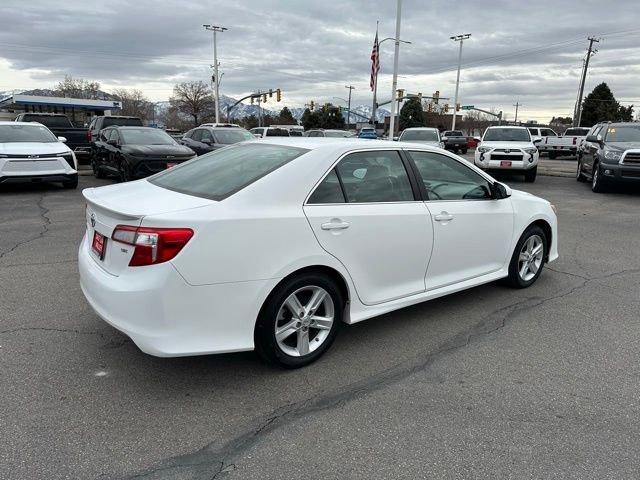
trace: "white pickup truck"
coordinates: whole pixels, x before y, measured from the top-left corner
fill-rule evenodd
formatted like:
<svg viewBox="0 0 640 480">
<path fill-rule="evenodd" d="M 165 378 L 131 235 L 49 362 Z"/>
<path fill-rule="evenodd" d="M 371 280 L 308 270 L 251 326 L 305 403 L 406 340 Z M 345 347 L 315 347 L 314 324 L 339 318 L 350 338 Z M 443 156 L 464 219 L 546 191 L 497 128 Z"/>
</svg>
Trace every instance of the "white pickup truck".
<svg viewBox="0 0 640 480">
<path fill-rule="evenodd" d="M 578 147 L 585 138 L 590 129 L 583 127 L 573 127 L 565 130 L 564 134 L 556 137 L 550 136 L 544 137 L 541 142 L 537 143 L 538 149 L 540 153 L 546 152 L 551 160 L 563 155 L 570 156 L 576 156 Z"/>
</svg>

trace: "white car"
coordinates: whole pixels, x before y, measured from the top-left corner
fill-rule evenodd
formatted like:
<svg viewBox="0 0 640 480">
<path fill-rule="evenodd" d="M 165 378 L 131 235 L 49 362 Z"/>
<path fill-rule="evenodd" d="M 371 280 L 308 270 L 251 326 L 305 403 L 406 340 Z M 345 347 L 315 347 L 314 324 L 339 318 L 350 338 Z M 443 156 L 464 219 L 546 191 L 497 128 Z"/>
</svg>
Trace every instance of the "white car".
<svg viewBox="0 0 640 480">
<path fill-rule="evenodd" d="M 439 130 L 437 128 L 419 127 L 413 127 L 411 128 L 406 128 L 401 134 L 398 139 L 398 141 L 405 142 L 412 142 L 444 149 L 444 144 L 442 141 Z"/>
<path fill-rule="evenodd" d="M 5 122 L 0 122 L 0 184 L 7 183 L 42 182 L 61 182 L 64 188 L 76 188 L 78 183 L 77 162 L 75 155 L 65 143 L 66 139 L 62 137 L 57 137 L 44 125 L 34 122 Z"/>
<path fill-rule="evenodd" d="M 537 167 L 539 159 L 539 152 L 532 140 L 529 130 L 525 127 L 505 126 L 495 126 L 486 128 L 481 142 L 475 150 L 475 165 L 486 171 L 508 171 L 512 173 L 523 173 L 526 182 L 534 182 L 537 174 Z"/>
<path fill-rule="evenodd" d="M 89 303 L 101 318 L 130 337 L 142 351 L 158 356 L 179 356 L 241 351 L 256 349 L 266 360 L 288 367 L 298 367 L 313 361 L 329 348 L 341 324 L 359 322 L 394 310 L 499 279 L 521 288 L 530 286 L 539 276 L 545 263 L 557 259 L 557 219 L 550 202 L 506 187 L 453 153 L 418 144 L 340 139 L 271 138 L 236 144 L 202 156 L 143 180 L 83 190 L 86 201 L 86 232 L 79 248 L 80 285 Z"/>
</svg>

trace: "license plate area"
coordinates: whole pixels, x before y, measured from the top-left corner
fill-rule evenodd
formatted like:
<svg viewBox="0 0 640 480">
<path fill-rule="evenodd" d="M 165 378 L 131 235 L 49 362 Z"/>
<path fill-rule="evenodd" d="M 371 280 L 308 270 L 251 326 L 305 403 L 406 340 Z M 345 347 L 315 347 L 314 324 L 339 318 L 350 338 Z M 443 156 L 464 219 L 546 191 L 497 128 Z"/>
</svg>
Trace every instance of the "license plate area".
<svg viewBox="0 0 640 480">
<path fill-rule="evenodd" d="M 92 242 L 92 250 L 101 261 L 104 260 L 106 249 L 107 238 L 103 235 L 96 231 L 94 231 Z"/>
<path fill-rule="evenodd" d="M 500 162 L 500 167 L 504 168 L 505 167 L 511 167 L 512 165 L 512 161 L 509 161 L 503 160 L 501 161 Z"/>
</svg>

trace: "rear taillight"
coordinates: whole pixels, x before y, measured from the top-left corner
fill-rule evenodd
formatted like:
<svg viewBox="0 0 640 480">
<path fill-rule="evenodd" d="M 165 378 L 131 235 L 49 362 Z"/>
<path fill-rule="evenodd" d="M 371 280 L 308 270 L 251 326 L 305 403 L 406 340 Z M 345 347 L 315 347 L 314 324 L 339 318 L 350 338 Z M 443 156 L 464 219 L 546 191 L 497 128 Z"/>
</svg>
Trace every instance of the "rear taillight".
<svg viewBox="0 0 640 480">
<path fill-rule="evenodd" d="M 577 141 L 577 137 L 573 137 L 573 145 L 576 145 Z"/>
<path fill-rule="evenodd" d="M 92 132 L 93 131 L 89 130 L 87 132 L 87 140 L 88 142 L 92 142 Z"/>
<path fill-rule="evenodd" d="M 134 252 L 128 266 L 142 266 L 162 263 L 173 259 L 181 250 L 193 236 L 193 230 L 185 228 L 166 228 L 138 227 L 123 225 L 118 225 L 114 230 L 112 236 L 112 240 L 131 245 L 134 247 Z"/>
</svg>

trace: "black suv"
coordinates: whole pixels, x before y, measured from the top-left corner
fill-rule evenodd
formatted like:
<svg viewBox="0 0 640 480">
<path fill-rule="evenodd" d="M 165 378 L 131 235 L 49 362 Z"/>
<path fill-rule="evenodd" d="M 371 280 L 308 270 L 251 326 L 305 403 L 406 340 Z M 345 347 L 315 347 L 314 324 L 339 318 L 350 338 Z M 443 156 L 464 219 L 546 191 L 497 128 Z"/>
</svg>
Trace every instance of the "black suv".
<svg viewBox="0 0 640 480">
<path fill-rule="evenodd" d="M 217 149 L 231 144 L 249 140 L 255 140 L 255 137 L 245 129 L 240 127 L 214 127 L 205 125 L 196 128 L 189 131 L 181 138 L 180 143 L 190 148 L 198 155 L 202 155 Z"/>
<path fill-rule="evenodd" d="M 116 126 L 102 129 L 95 144 L 95 153 L 92 160 L 92 166 L 94 174 L 99 179 L 109 173 L 118 176 L 121 181 L 127 181 L 148 176 L 176 165 L 195 157 L 195 153 L 189 148 L 179 144 L 167 133 L 163 130 L 149 127 L 127 127 Z"/>
<path fill-rule="evenodd" d="M 640 182 L 640 123 L 613 123 L 609 122 L 596 124 L 589 132 L 579 150 L 576 177 L 578 181 L 591 181 L 592 191 L 601 193 L 619 182 Z"/>
</svg>

